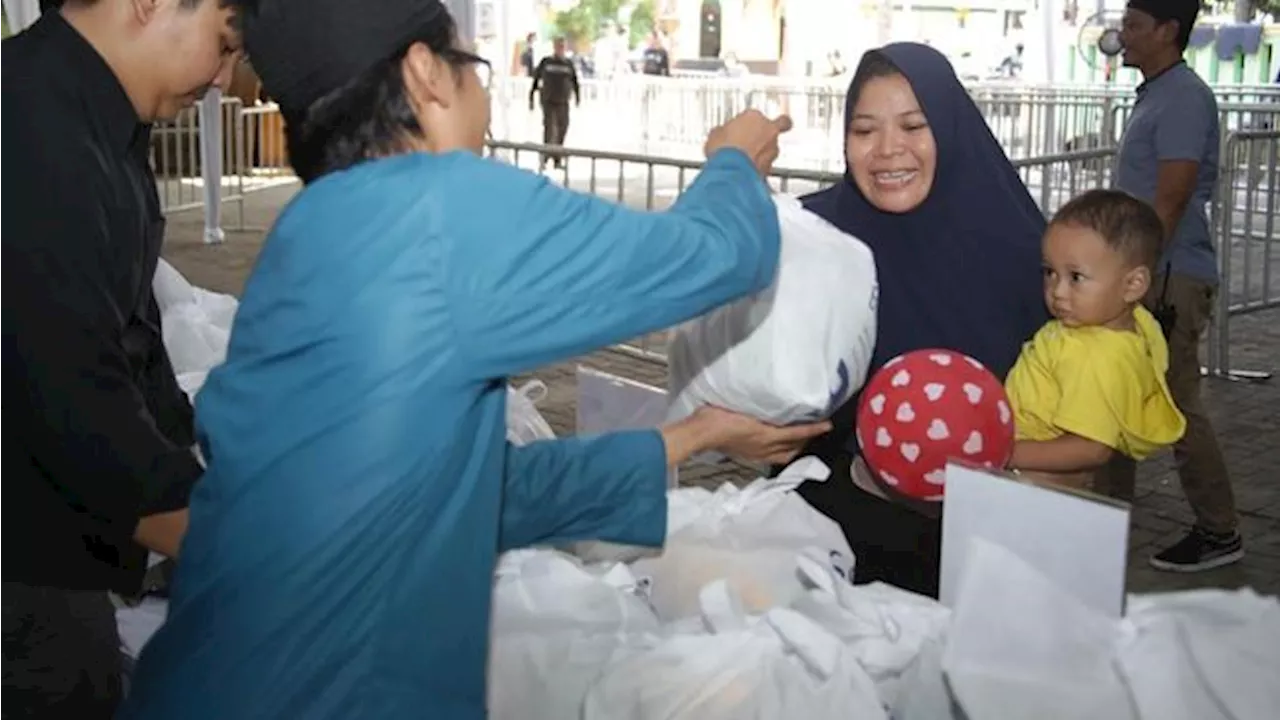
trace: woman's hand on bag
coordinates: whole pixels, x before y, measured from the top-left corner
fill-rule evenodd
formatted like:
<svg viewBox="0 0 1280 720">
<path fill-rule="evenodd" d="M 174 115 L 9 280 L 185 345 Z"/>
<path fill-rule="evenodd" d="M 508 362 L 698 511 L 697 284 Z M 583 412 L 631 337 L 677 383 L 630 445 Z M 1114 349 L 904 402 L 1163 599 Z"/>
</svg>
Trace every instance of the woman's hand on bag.
<svg viewBox="0 0 1280 720">
<path fill-rule="evenodd" d="M 736 148 L 747 154 L 762 175 L 768 175 L 779 154 L 778 138 L 781 134 L 791 129 L 792 121 L 786 114 L 771 120 L 757 110 L 751 108 L 712 130 L 704 147 L 705 156 L 709 158 L 718 150 L 728 147 Z"/>
<path fill-rule="evenodd" d="M 716 451 L 743 461 L 777 464 L 788 464 L 803 448 L 809 440 L 830 431 L 832 425 L 826 421 L 809 424 L 779 427 L 765 423 L 745 415 L 710 406 L 701 408 L 688 418 L 662 429 L 670 465 L 677 465 L 698 452 Z"/>
</svg>

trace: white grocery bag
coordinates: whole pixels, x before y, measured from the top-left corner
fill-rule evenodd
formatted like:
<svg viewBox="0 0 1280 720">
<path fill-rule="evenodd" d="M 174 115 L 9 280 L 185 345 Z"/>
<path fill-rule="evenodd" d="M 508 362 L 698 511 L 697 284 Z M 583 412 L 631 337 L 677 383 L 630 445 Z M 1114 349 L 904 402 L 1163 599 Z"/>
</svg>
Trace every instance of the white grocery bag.
<svg viewBox="0 0 1280 720">
<path fill-rule="evenodd" d="M 681 325 L 671 333 L 668 351 L 669 363 L 670 419 L 680 419 L 707 403 L 782 425 L 827 417 L 863 386 L 875 344 L 877 287 L 875 260 L 867 246 L 804 209 L 795 197 L 775 196 L 782 238 L 779 268 L 775 283 L 764 292 L 727 305 Z"/>
<path fill-rule="evenodd" d="M 699 605 L 709 633 L 635 639 L 619 652 L 586 696 L 581 716 L 585 720 L 880 720 L 887 718 L 870 678 L 838 639 L 794 611 L 778 607 L 759 617 L 750 617 L 725 582 L 709 584 L 700 594 Z"/>
<path fill-rule="evenodd" d="M 222 328 L 212 323 L 199 306 L 193 303 L 185 303 L 172 307 L 163 313 L 161 318 L 163 340 L 175 373 L 206 372 L 224 361 L 229 343 L 229 328 Z"/>
<path fill-rule="evenodd" d="M 152 287 L 161 315 L 162 338 L 175 373 L 181 381 L 185 377 L 182 387 L 193 398 L 208 371 L 225 361 L 233 319 L 238 307 L 238 300 L 232 296 L 213 292 L 194 286 L 169 263 L 160 258 L 153 279 Z"/>
<path fill-rule="evenodd" d="M 1127 633 L 1118 653 L 1118 664 L 1141 720 L 1265 720 L 1280 715 L 1280 604 L 1275 597 L 1260 597 L 1251 588 L 1232 591 L 1209 589 L 1153 595 L 1131 596 L 1123 625 Z"/>
<path fill-rule="evenodd" d="M 809 589 L 792 603 L 791 608 L 809 618 L 844 642 L 875 682 L 879 696 L 886 707 L 892 707 L 897 703 L 904 676 L 913 665 L 922 648 L 929 642 L 943 637 L 952 612 L 936 600 L 879 582 L 854 587 L 832 569 L 825 558 L 810 551 L 798 558 L 799 572 Z"/>
<path fill-rule="evenodd" d="M 153 279 L 152 289 L 159 308 L 162 313 L 174 306 L 196 302 L 196 294 L 195 289 L 191 283 L 167 261 L 160 258 Z"/>
<path fill-rule="evenodd" d="M 578 717 L 587 690 L 600 675 L 606 663 L 628 636 L 658 632 L 659 624 L 638 583 L 624 565 L 586 566 L 569 556 L 552 550 L 520 550 L 507 553 L 499 561 L 493 592 L 489 662 L 488 703 L 489 717 L 495 720 L 555 720 Z"/>
<path fill-rule="evenodd" d="M 507 441 L 514 445 L 523 446 L 538 440 L 553 439 L 557 436 L 535 405 L 547 395 L 547 386 L 539 380 L 532 380 L 517 389 L 508 384 L 506 413 Z"/>
<path fill-rule="evenodd" d="M 668 535 L 661 555 L 639 559 L 631 565 L 637 577 L 651 580 L 651 600 L 660 617 L 668 621 L 699 614 L 699 592 L 709 583 L 723 579 L 753 613 L 788 604 L 804 591 L 795 558 L 807 550 L 825 558 L 836 573 L 850 578 L 855 559 L 840 526 L 807 504 L 794 490 L 807 480 L 826 481 L 831 471 L 816 458 L 807 457 L 793 463 L 774 479 L 759 479 L 742 489 L 726 483 L 712 494 L 702 490 L 674 491 L 669 497 Z"/>
</svg>

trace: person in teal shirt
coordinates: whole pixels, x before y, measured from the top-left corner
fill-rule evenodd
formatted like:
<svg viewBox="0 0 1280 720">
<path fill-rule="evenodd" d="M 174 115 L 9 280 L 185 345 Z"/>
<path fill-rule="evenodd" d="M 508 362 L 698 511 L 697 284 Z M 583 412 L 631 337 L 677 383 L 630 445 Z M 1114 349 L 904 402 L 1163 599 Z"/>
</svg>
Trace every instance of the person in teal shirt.
<svg viewBox="0 0 1280 720">
<path fill-rule="evenodd" d="M 459 47 L 451 18 L 437 0 L 266 0 L 244 13 L 244 36 L 257 73 L 285 116 L 290 158 L 305 187 L 277 218 L 243 294 L 225 364 L 214 370 L 197 399 L 197 431 L 208 467 L 191 500 L 191 519 L 176 571 L 168 619 L 141 654 L 121 719 L 483 719 L 491 585 L 497 555 L 512 548 L 593 539 L 659 547 L 665 539 L 667 469 L 708 448 L 758 461 L 785 461 L 827 424 L 778 428 L 710 407 L 668 428 L 509 446 L 505 441 L 505 378 L 685 321 L 771 284 L 779 258 L 779 226 L 762 171 L 770 165 L 787 122 L 746 113 L 711 134 L 706 169 L 667 212 L 640 212 L 560 188 L 544 178 L 480 155 L 488 122 L 488 98 L 475 67 L 485 61 Z"/>
</svg>

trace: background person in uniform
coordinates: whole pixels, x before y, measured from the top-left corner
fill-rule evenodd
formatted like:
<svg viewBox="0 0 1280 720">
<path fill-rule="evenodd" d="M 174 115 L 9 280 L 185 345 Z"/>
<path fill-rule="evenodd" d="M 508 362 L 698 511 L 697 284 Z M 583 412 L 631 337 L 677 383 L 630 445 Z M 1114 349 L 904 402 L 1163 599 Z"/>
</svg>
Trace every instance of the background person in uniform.
<svg viewBox="0 0 1280 720">
<path fill-rule="evenodd" d="M 1184 539 L 1154 556 L 1150 563 L 1158 569 L 1191 572 L 1239 561 L 1243 555 L 1231 484 L 1220 447 L 1200 397 L 1200 340 L 1209 322 L 1219 279 L 1215 249 L 1207 212 L 1217 179 L 1220 138 L 1218 105 L 1211 89 L 1182 59 L 1200 7 L 1200 0 L 1129 0 L 1123 21 L 1124 65 L 1138 68 L 1145 77 L 1118 150 L 1117 187 L 1153 204 L 1167 232 L 1148 303 L 1165 327 L 1169 346 L 1168 384 L 1175 402 L 1187 419 L 1186 433 L 1173 449 L 1182 486 L 1196 518 L 1195 525 Z M 1132 462 L 1116 461 L 1103 474 L 1111 494 L 1128 499 L 1133 497 L 1135 468 Z"/>
<path fill-rule="evenodd" d="M 565 55 L 565 39 L 557 37 L 553 42 L 553 54 L 541 60 L 534 71 L 528 106 L 533 109 L 535 95 L 539 97 L 543 116 L 543 141 L 544 145 L 563 146 L 569 124 L 570 113 L 569 100 L 572 94 L 575 106 L 580 105 L 580 90 L 578 77 L 573 61 Z M 563 167 L 564 159 L 563 155 L 553 153 L 552 158 L 557 169 Z M 544 166 L 547 159 L 544 155 L 540 161 Z"/>
<path fill-rule="evenodd" d="M 644 74 L 658 76 L 670 76 L 670 61 L 669 54 L 663 45 L 660 36 L 656 30 L 651 33 L 648 46 L 645 50 L 642 57 L 642 70 Z"/>
<path fill-rule="evenodd" d="M 148 157 L 151 122 L 173 117 L 213 86 L 225 86 L 238 55 L 239 37 L 232 24 L 233 5 L 217 0 L 99 0 L 67 3 L 3 45 L 3 233 L 4 272 L 3 371 L 8 422 L 4 423 L 4 524 L 9 547 L 3 570 L 3 717 L 111 718 L 120 697 L 122 664 L 111 590 L 130 596 L 139 590 L 150 550 L 174 557 L 186 528 L 188 495 L 203 471 L 193 455 L 192 410 L 175 379 L 162 340 L 158 308 L 151 287 L 163 237 L 164 222 Z"/>
<path fill-rule="evenodd" d="M 748 112 L 712 132 L 707 142 L 708 162 L 670 210 L 646 213 L 559 186 L 538 175 L 483 156 L 491 103 L 478 71 L 486 62 L 459 44 L 453 21 L 439 0 L 264 0 L 245 16 L 245 42 L 259 76 L 285 117 L 289 160 L 305 185 L 275 222 L 246 284 L 225 363 L 212 371 L 199 396 L 199 435 L 209 466 L 191 502 L 191 524 L 176 571 L 167 619 L 142 652 L 120 720 L 295 720 L 480 720 L 485 717 L 485 679 L 493 574 L 498 555 L 510 549 L 595 539 L 657 547 L 666 537 L 668 469 L 707 447 L 748 459 L 785 462 L 827 423 L 779 428 L 711 407 L 665 428 L 555 439 L 515 448 L 505 441 L 507 378 L 684 321 L 768 286 L 776 275 L 780 242 L 776 209 L 764 179 L 788 122 Z M 342 53 L 324 40 L 342 37 Z"/>
</svg>

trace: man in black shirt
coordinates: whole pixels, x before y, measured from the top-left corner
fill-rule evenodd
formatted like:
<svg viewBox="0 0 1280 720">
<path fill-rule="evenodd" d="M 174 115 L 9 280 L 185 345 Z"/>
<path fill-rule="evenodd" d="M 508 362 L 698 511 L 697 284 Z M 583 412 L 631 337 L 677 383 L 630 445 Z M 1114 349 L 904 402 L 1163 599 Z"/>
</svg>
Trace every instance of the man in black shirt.
<svg viewBox="0 0 1280 720">
<path fill-rule="evenodd" d="M 526 75 L 532 77 L 535 71 L 534 58 L 536 35 L 535 33 L 529 33 L 526 37 L 525 46 L 520 55 L 520 63 Z"/>
<path fill-rule="evenodd" d="M 6 547 L 3 574 L 3 713 L 4 717 L 111 718 L 121 693 L 121 660 L 110 591 L 133 595 L 142 581 L 149 550 L 175 557 L 187 523 L 187 499 L 202 471 L 193 454 L 192 409 L 177 384 L 162 342 L 159 313 L 151 286 L 163 238 L 164 221 L 149 161 L 150 125 L 192 105 L 210 86 L 226 87 L 240 48 L 232 0 L 72 0 L 3 44 L 3 187 L 3 369 L 9 420 L 3 427 Z"/>
<path fill-rule="evenodd" d="M 670 70 L 669 55 L 667 51 L 662 45 L 660 37 L 656 31 L 651 34 L 650 43 L 643 54 L 642 70 L 645 75 L 670 76 Z"/>
<path fill-rule="evenodd" d="M 542 59 L 535 69 L 529 99 L 529 107 L 533 109 L 535 94 L 539 95 L 543 113 L 544 145 L 562 146 L 569 126 L 569 97 L 573 96 L 575 105 L 580 104 L 580 92 L 577 74 L 573 62 L 565 56 L 565 40 L 557 37 L 553 42 L 553 54 Z M 563 167 L 563 155 L 553 155 L 555 167 Z M 547 159 L 545 155 L 541 160 L 544 166 Z"/>
</svg>

